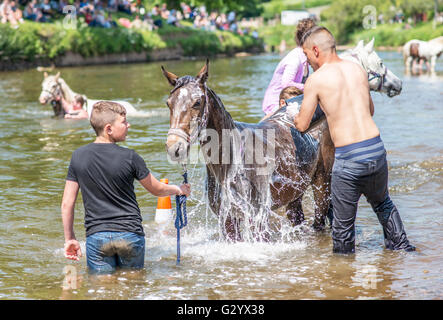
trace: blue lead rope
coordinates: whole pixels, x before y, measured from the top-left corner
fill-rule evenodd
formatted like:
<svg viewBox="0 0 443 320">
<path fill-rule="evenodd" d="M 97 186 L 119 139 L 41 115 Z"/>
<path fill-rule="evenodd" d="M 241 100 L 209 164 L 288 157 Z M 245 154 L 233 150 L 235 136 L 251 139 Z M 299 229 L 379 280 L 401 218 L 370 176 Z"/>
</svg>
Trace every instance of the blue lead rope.
<svg viewBox="0 0 443 320">
<path fill-rule="evenodd" d="M 176 214 L 175 227 L 177 230 L 177 259 L 176 264 L 179 265 L 180 263 L 180 229 L 181 229 L 187 225 L 186 201 L 187 197 L 184 195 L 177 195 L 176 198 Z M 184 183 L 188 183 L 187 176 L 187 172 L 183 173 Z"/>
</svg>

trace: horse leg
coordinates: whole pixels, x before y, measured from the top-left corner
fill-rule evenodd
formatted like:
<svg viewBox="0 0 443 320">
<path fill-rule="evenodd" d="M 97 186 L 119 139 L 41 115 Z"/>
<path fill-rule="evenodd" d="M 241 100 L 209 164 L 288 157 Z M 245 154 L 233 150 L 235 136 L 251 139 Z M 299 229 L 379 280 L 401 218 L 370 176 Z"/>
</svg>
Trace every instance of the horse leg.
<svg viewBox="0 0 443 320">
<path fill-rule="evenodd" d="M 242 241 L 242 238 L 240 230 L 240 219 L 234 218 L 232 218 L 229 214 L 224 222 L 224 234 L 225 238 L 234 242 L 238 241 Z"/>
<path fill-rule="evenodd" d="M 325 229 L 325 219 L 330 211 L 330 175 L 323 172 L 317 172 L 313 179 L 313 192 L 315 207 L 314 222 L 312 226 L 316 231 L 321 231 Z"/>
<path fill-rule="evenodd" d="M 414 61 L 413 57 L 409 56 L 408 56 L 406 60 L 406 70 L 409 71 L 410 71 L 411 67 L 411 62 L 413 65 Z"/>
<path fill-rule="evenodd" d="M 302 208 L 302 197 L 304 196 L 301 196 L 297 199 L 289 203 L 286 208 L 286 213 L 287 217 L 294 227 L 300 224 L 304 221 L 304 214 Z"/>
</svg>

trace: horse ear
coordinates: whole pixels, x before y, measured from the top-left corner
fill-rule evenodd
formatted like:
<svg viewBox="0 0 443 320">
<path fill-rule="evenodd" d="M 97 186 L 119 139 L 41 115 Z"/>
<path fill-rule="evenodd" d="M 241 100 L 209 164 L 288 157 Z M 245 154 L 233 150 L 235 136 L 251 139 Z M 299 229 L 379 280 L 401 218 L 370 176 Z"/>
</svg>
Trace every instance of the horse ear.
<svg viewBox="0 0 443 320">
<path fill-rule="evenodd" d="M 206 63 L 202 68 L 198 74 L 196 78 L 202 83 L 204 83 L 206 82 L 208 78 L 209 60 L 208 58 L 206 61 Z"/>
<path fill-rule="evenodd" d="M 364 41 L 362 40 L 360 40 L 357 45 L 356 48 L 361 49 L 365 48 L 364 47 Z"/>
<path fill-rule="evenodd" d="M 58 72 L 55 76 L 55 80 L 57 83 L 60 77 L 60 72 Z"/>
<path fill-rule="evenodd" d="M 172 86 L 175 86 L 176 82 L 178 78 L 178 76 L 170 72 L 166 71 L 164 67 L 162 65 L 161 68 L 164 75 L 168 81 Z"/>
<path fill-rule="evenodd" d="M 374 38 L 372 38 L 372 40 L 367 44 L 366 44 L 365 48 L 368 53 L 369 53 L 373 52 L 374 48 Z"/>
<path fill-rule="evenodd" d="M 44 72 L 44 78 L 47 78 L 48 77 L 48 73 L 46 72 Z"/>
</svg>

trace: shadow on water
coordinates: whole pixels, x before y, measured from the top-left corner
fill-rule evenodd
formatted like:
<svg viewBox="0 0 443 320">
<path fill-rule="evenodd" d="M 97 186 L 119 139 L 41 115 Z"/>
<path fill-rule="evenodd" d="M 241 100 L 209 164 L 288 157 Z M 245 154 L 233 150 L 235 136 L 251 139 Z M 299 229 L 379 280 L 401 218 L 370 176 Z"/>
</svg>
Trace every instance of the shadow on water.
<svg viewBox="0 0 443 320">
<path fill-rule="evenodd" d="M 205 173 L 203 163 L 198 163 L 190 167 L 190 179 L 194 191 L 188 203 L 189 223 L 182 233 L 182 264 L 176 267 L 175 229 L 172 224 L 159 228 L 154 221 L 156 198 L 146 193 L 140 185 L 136 184 L 137 199 L 141 208 L 146 234 L 145 268 L 141 272 L 120 271 L 102 280 L 88 274 L 84 257 L 76 264 L 63 258 L 63 233 L 59 209 L 69 160 L 73 150 L 93 140 L 93 133 L 87 121 L 53 120 L 49 107 L 38 104 L 42 74 L 34 71 L 3 73 L 0 82 L 1 111 L 0 124 L 0 179 L 2 187 L 0 198 L 0 299 L 326 299 L 439 299 L 443 292 L 441 245 L 443 240 L 441 232 L 441 214 L 443 183 L 443 148 L 438 138 L 443 134 L 441 104 L 443 72 L 442 64 L 438 62 L 436 75 L 404 75 L 402 56 L 395 52 L 380 52 L 388 68 L 403 79 L 402 95 L 391 99 L 373 92 L 376 121 L 388 152 L 391 197 L 399 209 L 409 238 L 418 249 L 416 253 L 391 252 L 383 249 L 383 235 L 376 216 L 363 198 L 360 202 L 356 224 L 356 255 L 348 257 L 332 255 L 331 230 L 318 234 L 310 228 L 314 212 L 312 192 L 308 192 L 303 201 L 308 221 L 294 229 L 282 218 L 283 212 L 275 212 L 275 231 L 279 236 L 271 243 L 229 243 L 218 240 L 217 218 L 208 210 L 204 187 Z M 128 139 L 122 145 L 136 150 L 146 161 L 156 178 L 168 178 L 171 183 L 181 183 L 180 167 L 168 163 L 164 145 L 169 125 L 169 112 L 164 104 L 170 88 L 161 75 L 160 64 L 165 65 L 179 75 L 194 74 L 202 65 L 201 61 L 173 61 L 173 62 L 60 69 L 62 76 L 72 89 L 91 98 L 127 100 L 144 113 L 143 117 L 132 117 Z M 220 97 L 235 120 L 255 123 L 262 118 L 261 100 L 280 56 L 262 55 L 238 59 L 219 59 L 212 62 L 208 84 Z M 84 251 L 83 207 L 80 196 L 76 204 L 75 229 Z"/>
</svg>

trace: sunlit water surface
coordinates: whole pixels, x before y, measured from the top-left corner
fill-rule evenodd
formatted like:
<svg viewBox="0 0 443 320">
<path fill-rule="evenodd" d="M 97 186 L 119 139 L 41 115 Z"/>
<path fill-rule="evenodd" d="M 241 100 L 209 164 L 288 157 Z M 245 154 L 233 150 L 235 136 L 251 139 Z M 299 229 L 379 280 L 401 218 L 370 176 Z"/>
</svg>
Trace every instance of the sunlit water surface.
<svg viewBox="0 0 443 320">
<path fill-rule="evenodd" d="M 374 118 L 380 129 L 388 154 L 391 196 L 400 211 L 409 239 L 418 249 L 416 253 L 393 252 L 384 249 L 382 230 L 374 213 L 362 196 L 356 222 L 356 255 L 348 257 L 332 255 L 331 229 L 316 234 L 310 227 L 313 217 L 312 193 L 308 193 L 304 199 L 307 222 L 294 231 L 286 221 L 281 227 L 282 236 L 277 241 L 269 243 L 229 243 L 219 240 L 217 220 L 207 208 L 204 192 L 204 165 L 200 163 L 190 167 L 190 181 L 194 190 L 188 204 L 189 223 L 182 233 L 182 263 L 176 267 L 176 239 L 173 224 L 160 228 L 154 222 L 156 198 L 145 192 L 137 182 L 136 191 L 146 233 L 145 269 L 140 272 L 123 272 L 101 279 L 88 275 L 84 256 L 79 262 L 70 262 L 63 257 L 63 232 L 60 213 L 60 206 L 67 168 L 73 150 L 93 140 L 93 132 L 87 120 L 73 121 L 52 119 L 49 107 L 38 104 L 42 74 L 34 70 L 0 74 L 0 151 L 2 155 L 0 165 L 0 299 L 307 299 L 443 299 L 442 218 L 443 192 L 443 110 L 443 64 L 438 62 L 436 75 L 405 76 L 400 53 L 382 52 L 381 56 L 389 68 L 403 80 L 403 92 L 393 99 L 373 93 L 375 108 Z M 170 88 L 160 71 L 160 63 L 70 68 L 61 69 L 62 76 L 75 91 L 97 99 L 125 99 L 144 112 L 142 116 L 129 118 L 131 126 L 127 141 L 122 145 L 136 150 L 146 161 L 150 169 L 157 178 L 167 177 L 173 183 L 181 183 L 181 169 L 167 161 L 164 145 L 169 125 L 169 112 L 164 104 Z M 234 119 L 247 122 L 258 122 L 262 115 L 261 101 L 274 69 L 280 58 L 277 54 L 241 58 L 211 60 L 209 85 L 221 98 Z M 203 61 L 181 61 L 163 63 L 171 71 L 179 75 L 195 75 L 202 66 Z M 75 230 L 84 250 L 85 236 L 83 224 L 84 211 L 80 196 L 76 207 Z"/>
</svg>

